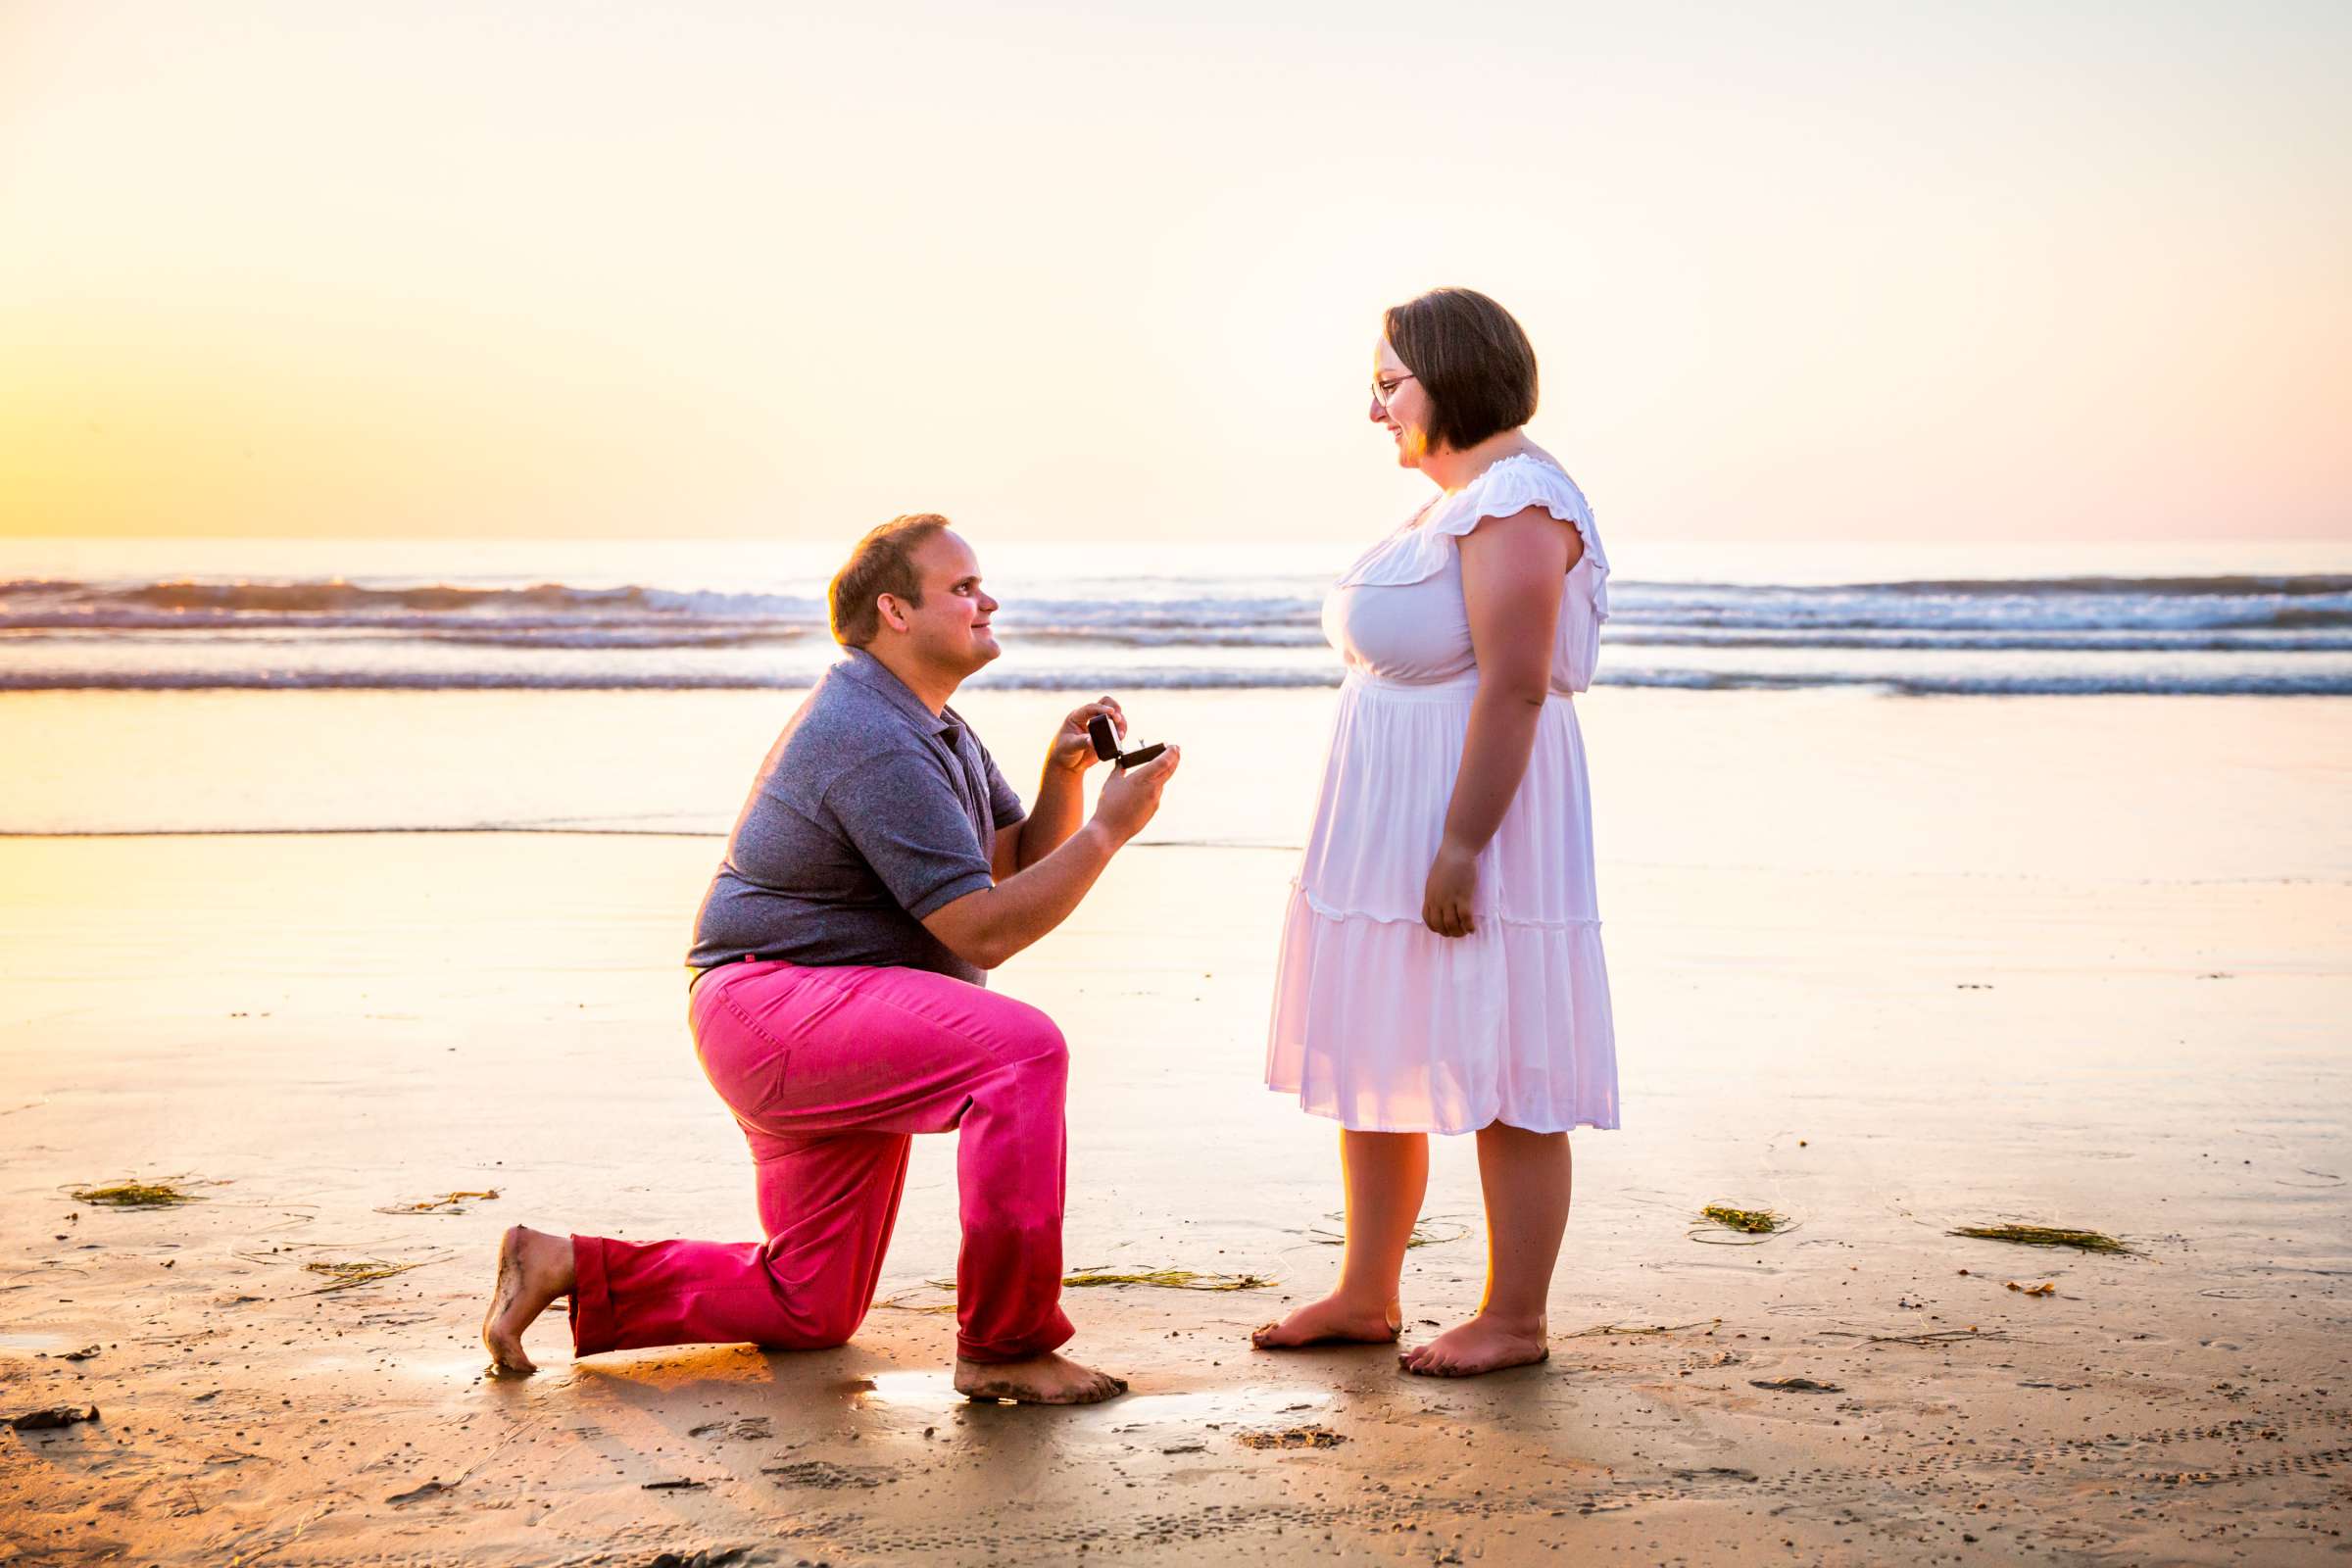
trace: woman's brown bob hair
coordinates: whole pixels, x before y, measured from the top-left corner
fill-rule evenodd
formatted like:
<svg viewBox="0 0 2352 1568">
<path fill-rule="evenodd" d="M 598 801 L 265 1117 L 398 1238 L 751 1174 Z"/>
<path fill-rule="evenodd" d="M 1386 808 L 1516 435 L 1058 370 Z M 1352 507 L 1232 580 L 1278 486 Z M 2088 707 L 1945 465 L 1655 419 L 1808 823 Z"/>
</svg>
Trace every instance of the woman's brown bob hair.
<svg viewBox="0 0 2352 1568">
<path fill-rule="evenodd" d="M 1432 406 L 1425 435 L 1430 448 L 1467 449 L 1493 436 L 1527 423 L 1536 414 L 1539 393 L 1538 367 L 1532 345 L 1518 322 L 1495 301 L 1472 290 L 1442 286 L 1385 312 L 1384 329 L 1391 346 L 1420 383 Z"/>
<path fill-rule="evenodd" d="M 903 514 L 870 530 L 858 542 L 848 561 L 829 583 L 829 617 L 833 637 L 841 646 L 863 648 L 879 633 L 881 622 L 876 598 L 887 593 L 918 608 L 921 603 L 920 581 L 911 558 L 914 549 L 950 525 L 946 516 L 930 514 Z"/>
</svg>

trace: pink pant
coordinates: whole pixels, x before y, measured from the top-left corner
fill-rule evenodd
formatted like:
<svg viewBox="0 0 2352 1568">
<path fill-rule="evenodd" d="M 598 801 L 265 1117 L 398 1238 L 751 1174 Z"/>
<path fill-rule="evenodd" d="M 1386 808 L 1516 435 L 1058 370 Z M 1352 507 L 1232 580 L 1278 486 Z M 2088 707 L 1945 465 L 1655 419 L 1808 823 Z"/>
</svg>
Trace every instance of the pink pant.
<svg viewBox="0 0 2352 1568">
<path fill-rule="evenodd" d="M 789 1349 L 843 1345 L 867 1314 L 903 1192 L 911 1134 L 960 1130 L 957 1160 L 962 1239 L 957 1267 L 958 1354 L 979 1362 L 1037 1356 L 1065 1343 L 1074 1331 L 1058 1305 L 1064 1194 L 1066 1046 L 1054 1023 L 1036 1007 L 927 970 L 888 967 L 798 967 L 778 962 L 737 962 L 710 974 L 694 987 L 688 1013 L 705 1072 L 745 1132 L 755 1159 L 764 1245 L 573 1237 L 576 1281 L 571 1317 L 576 1354 L 691 1343 L 747 1343 Z"/>
</svg>

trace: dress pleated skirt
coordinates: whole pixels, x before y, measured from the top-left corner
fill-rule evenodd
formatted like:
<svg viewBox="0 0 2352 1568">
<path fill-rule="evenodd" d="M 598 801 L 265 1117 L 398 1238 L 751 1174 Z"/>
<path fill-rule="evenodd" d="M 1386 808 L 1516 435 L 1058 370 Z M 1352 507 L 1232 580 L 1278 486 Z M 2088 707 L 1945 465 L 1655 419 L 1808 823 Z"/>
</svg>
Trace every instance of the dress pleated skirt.
<svg viewBox="0 0 2352 1568">
<path fill-rule="evenodd" d="M 1544 706 L 1525 777 L 1501 825 L 1479 858 L 1471 936 L 1443 938 L 1420 919 L 1426 879 L 1441 840 L 1466 735 L 1477 676 L 1432 685 L 1386 680 L 1353 670 L 1343 683 L 1312 832 L 1286 912 L 1275 982 L 1266 1073 L 1269 1088 L 1297 1095 L 1303 1109 L 1356 1130 L 1466 1133 L 1497 1121 L 1538 1133 L 1618 1125 L 1618 1094 L 1609 995 L 1595 894 L 1586 763 L 1572 700 L 1557 694 Z"/>
</svg>

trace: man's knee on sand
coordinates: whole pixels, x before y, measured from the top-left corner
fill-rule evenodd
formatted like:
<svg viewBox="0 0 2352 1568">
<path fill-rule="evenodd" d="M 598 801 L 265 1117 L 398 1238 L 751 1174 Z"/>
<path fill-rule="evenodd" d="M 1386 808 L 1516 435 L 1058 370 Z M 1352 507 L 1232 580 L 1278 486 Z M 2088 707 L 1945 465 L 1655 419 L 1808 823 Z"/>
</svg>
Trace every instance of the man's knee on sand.
<svg viewBox="0 0 2352 1568">
<path fill-rule="evenodd" d="M 805 1329 L 807 1338 L 794 1348 L 815 1349 L 833 1348 L 847 1344 L 861 1325 L 870 1310 L 868 1301 L 844 1299 L 817 1305 L 809 1310 Z"/>
</svg>

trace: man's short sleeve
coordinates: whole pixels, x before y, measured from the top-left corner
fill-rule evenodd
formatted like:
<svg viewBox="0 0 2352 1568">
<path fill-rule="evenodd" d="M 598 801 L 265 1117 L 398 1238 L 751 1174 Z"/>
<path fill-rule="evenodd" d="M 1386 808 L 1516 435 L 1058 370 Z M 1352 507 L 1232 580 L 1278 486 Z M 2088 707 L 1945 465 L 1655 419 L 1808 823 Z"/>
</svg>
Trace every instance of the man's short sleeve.
<svg viewBox="0 0 2352 1568">
<path fill-rule="evenodd" d="M 986 748 L 982 746 L 980 750 L 985 769 L 991 816 L 995 828 L 1001 831 L 1024 819 L 1026 815 L 1025 808 L 1020 798 L 1004 776 Z"/>
<path fill-rule="evenodd" d="M 955 900 L 994 885 L 991 866 L 956 788 L 933 756 L 912 750 L 883 752 L 839 776 L 825 794 L 825 808 L 897 903 L 918 920 Z"/>
</svg>

